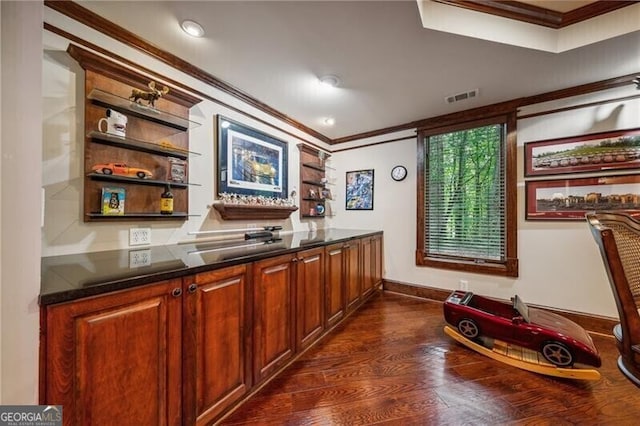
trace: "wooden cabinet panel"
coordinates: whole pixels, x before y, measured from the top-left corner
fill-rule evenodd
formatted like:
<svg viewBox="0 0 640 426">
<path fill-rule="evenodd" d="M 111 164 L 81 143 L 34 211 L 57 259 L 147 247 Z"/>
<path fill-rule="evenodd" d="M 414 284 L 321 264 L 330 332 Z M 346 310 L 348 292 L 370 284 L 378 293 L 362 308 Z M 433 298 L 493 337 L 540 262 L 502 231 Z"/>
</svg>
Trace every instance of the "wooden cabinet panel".
<svg viewBox="0 0 640 426">
<path fill-rule="evenodd" d="M 44 403 L 64 405 L 64 425 L 86 425 L 90 424 L 111 425 L 130 424 L 132 419 L 143 419 L 150 424 L 181 425 L 181 385 L 182 381 L 181 350 L 182 298 L 171 294 L 182 285 L 180 280 L 173 280 L 154 285 L 45 308 L 47 325 Z"/>
<path fill-rule="evenodd" d="M 195 275 L 192 280 L 184 280 L 187 291 L 185 298 L 185 331 L 184 351 L 185 367 L 185 424 L 207 424 L 247 393 L 250 387 L 250 360 L 247 354 L 250 353 L 249 329 L 246 325 L 246 297 L 248 278 L 247 264 Z"/>
<path fill-rule="evenodd" d="M 296 333 L 297 337 L 296 342 L 298 351 L 314 342 L 324 330 L 324 248 L 319 248 L 301 252 L 297 254 L 295 281 L 296 279 Z"/>
<path fill-rule="evenodd" d="M 345 264 L 345 280 L 346 298 L 347 310 L 349 311 L 355 308 L 355 306 L 361 301 L 360 252 L 360 240 L 351 240 L 344 246 Z"/>
<path fill-rule="evenodd" d="M 294 255 L 286 255 L 254 263 L 253 280 L 253 316 L 254 320 L 253 339 L 253 370 L 254 382 L 258 382 L 265 378 L 284 364 L 287 360 L 293 356 L 295 345 L 294 324 L 293 261 Z"/>
<path fill-rule="evenodd" d="M 373 291 L 374 285 L 374 269 L 375 267 L 374 250 L 371 237 L 366 237 L 361 240 L 361 253 L 362 257 L 361 266 L 361 274 L 362 296 L 365 297 L 369 295 Z"/>
<path fill-rule="evenodd" d="M 382 284 L 383 272 L 383 261 L 384 257 L 383 250 L 383 237 L 380 235 L 376 235 L 372 237 L 372 247 L 373 245 L 372 255 L 374 264 L 373 267 L 373 286 L 379 286 Z"/>
<path fill-rule="evenodd" d="M 328 328 L 334 325 L 344 317 L 345 309 L 345 268 L 344 263 L 345 261 L 343 243 L 339 243 L 326 247 L 325 291 L 326 299 L 326 327 Z"/>
</svg>

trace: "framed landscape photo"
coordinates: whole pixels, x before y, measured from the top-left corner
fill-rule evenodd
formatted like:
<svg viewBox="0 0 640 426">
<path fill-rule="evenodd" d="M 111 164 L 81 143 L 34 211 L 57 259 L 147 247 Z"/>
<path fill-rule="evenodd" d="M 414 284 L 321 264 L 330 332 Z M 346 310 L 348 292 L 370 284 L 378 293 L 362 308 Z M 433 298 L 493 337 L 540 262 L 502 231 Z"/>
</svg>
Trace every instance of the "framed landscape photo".
<svg viewBox="0 0 640 426">
<path fill-rule="evenodd" d="M 217 120 L 218 137 L 217 146 L 217 193 L 225 192 L 248 195 L 260 195 L 268 197 L 283 198 L 288 198 L 287 183 L 288 167 L 287 156 L 288 150 L 287 143 L 257 130 L 241 124 L 222 116 L 218 115 Z"/>
<path fill-rule="evenodd" d="M 525 176 L 538 176 L 575 173 L 592 172 L 640 168 L 640 129 L 631 129 L 549 140 L 525 143 L 524 148 L 525 170 Z"/>
<path fill-rule="evenodd" d="M 585 212 L 596 211 L 615 211 L 627 213 L 634 217 L 640 217 L 640 174 L 632 175 L 606 176 L 583 178 L 531 181 L 525 182 L 526 202 L 526 220 L 564 220 L 585 221 Z"/>
<path fill-rule="evenodd" d="M 374 184 L 374 169 L 369 170 L 363 170 L 346 172 L 346 210 L 373 210 Z"/>
</svg>

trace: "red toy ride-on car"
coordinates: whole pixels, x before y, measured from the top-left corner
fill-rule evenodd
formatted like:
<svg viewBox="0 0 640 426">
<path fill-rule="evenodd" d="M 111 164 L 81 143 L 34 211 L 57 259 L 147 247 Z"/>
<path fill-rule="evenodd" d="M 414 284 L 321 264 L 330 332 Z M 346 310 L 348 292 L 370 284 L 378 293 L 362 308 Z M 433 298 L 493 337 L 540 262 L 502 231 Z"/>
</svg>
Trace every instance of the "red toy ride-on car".
<svg viewBox="0 0 640 426">
<path fill-rule="evenodd" d="M 561 316 L 544 310 L 528 307 L 517 295 L 512 298 L 512 304 L 462 291 L 454 291 L 446 300 L 443 307 L 445 320 L 463 336 L 470 340 L 478 342 L 483 345 L 487 338 L 494 339 L 538 352 L 550 363 L 558 367 L 571 367 L 576 363 L 598 367 L 602 366 L 600 356 L 590 336 L 582 327 L 570 320 Z"/>
</svg>

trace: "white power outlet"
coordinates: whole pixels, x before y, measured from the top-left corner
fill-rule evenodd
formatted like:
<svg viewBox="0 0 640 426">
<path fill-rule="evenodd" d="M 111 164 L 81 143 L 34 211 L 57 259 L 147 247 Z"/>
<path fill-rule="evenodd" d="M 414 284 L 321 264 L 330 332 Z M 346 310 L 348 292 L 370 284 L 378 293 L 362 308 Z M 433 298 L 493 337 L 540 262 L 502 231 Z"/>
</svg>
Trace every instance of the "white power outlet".
<svg viewBox="0 0 640 426">
<path fill-rule="evenodd" d="M 468 281 L 466 280 L 460 279 L 459 282 L 459 289 L 464 291 L 468 291 L 469 290 L 468 285 Z"/>
<path fill-rule="evenodd" d="M 151 249 L 143 249 L 141 250 L 133 250 L 129 252 L 129 267 L 132 268 L 142 267 L 151 265 Z"/>
<path fill-rule="evenodd" d="M 151 228 L 130 228 L 129 235 L 129 245 L 132 246 L 143 245 L 147 245 L 151 244 Z"/>
</svg>

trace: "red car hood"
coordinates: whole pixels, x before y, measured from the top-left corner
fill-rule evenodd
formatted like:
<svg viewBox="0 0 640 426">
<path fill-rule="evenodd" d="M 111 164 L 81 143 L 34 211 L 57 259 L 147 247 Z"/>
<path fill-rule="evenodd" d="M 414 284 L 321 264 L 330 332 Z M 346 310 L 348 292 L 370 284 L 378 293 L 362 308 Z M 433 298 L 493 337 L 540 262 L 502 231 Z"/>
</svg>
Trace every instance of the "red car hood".
<svg viewBox="0 0 640 426">
<path fill-rule="evenodd" d="M 578 341 L 593 349 L 597 354 L 597 350 L 591 338 L 583 328 L 569 319 L 553 313 L 529 307 L 529 318 L 531 323 L 538 325 L 547 329 L 553 330 Z"/>
</svg>

